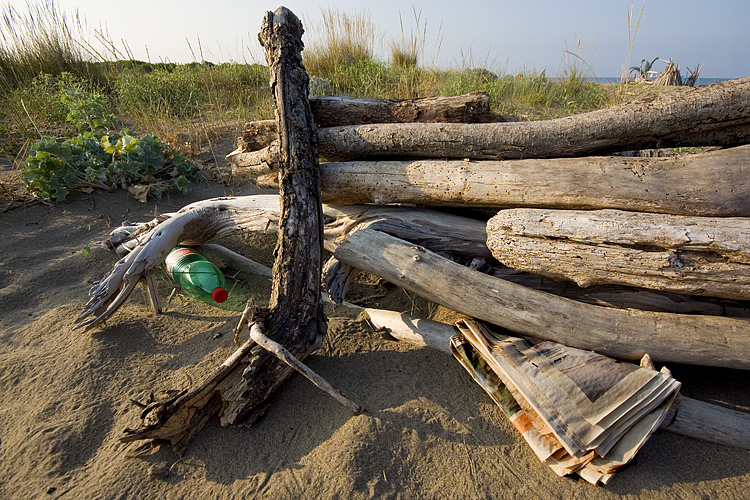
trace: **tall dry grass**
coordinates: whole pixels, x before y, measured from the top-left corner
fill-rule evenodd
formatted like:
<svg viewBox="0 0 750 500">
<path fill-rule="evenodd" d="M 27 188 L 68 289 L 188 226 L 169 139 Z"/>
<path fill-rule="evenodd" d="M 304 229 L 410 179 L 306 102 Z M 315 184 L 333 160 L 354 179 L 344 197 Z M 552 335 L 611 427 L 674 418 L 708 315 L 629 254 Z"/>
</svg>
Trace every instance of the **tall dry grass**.
<svg viewBox="0 0 750 500">
<path fill-rule="evenodd" d="M 309 22 L 306 31 L 311 40 L 306 42 L 307 48 L 303 54 L 304 64 L 309 74 L 323 77 L 336 73 L 339 68 L 372 58 L 375 44 L 376 29 L 367 13 L 359 11 L 350 14 L 332 8 L 321 9 L 321 19 L 317 22 Z"/>
<path fill-rule="evenodd" d="M 4 129 L 13 129 L 30 138 L 49 133 L 66 133 L 65 108 L 61 107 L 59 75 L 69 73 L 87 83 L 84 90 L 105 94 L 116 117 L 136 133 L 160 137 L 183 136 L 193 145 L 207 141 L 213 129 L 234 129 L 238 136 L 244 121 L 273 117 L 273 100 L 268 88 L 268 70 L 265 66 L 237 63 L 213 64 L 202 60 L 190 64 L 152 63 L 132 60 L 128 47 L 118 48 L 101 32 L 96 32 L 96 40 L 105 49 L 94 51 L 82 17 L 62 14 L 52 0 L 27 4 L 27 12 L 7 6 L 0 27 L 0 88 L 6 91 L 0 96 L 0 135 Z M 407 29 L 405 19 L 401 24 L 401 38 L 392 42 L 389 63 L 374 57 L 375 43 L 379 36 L 368 15 L 362 12 L 348 13 L 328 9 L 321 11 L 320 21 L 306 21 L 306 49 L 303 54 L 307 70 L 327 93 L 365 97 L 404 98 L 459 94 L 483 89 L 490 94 L 493 111 L 526 119 L 548 118 L 596 108 L 608 103 L 607 91 L 601 86 L 587 82 L 582 70 L 584 59 L 574 51 L 573 65 L 564 78 L 549 78 L 531 71 L 517 75 L 499 74 L 468 63 L 465 68 L 446 70 L 431 67 L 423 61 L 427 22 L 415 8 L 413 28 Z"/>
<path fill-rule="evenodd" d="M 85 38 L 85 24 L 77 14 L 70 16 L 60 11 L 54 0 L 45 0 L 41 2 L 27 2 L 25 12 L 9 4 L 3 8 L 0 23 L 0 89 L 7 91 L 29 83 L 40 74 L 58 75 L 66 72 L 101 83 L 103 76 L 97 67 L 91 63 L 91 53 L 81 41 Z"/>
</svg>

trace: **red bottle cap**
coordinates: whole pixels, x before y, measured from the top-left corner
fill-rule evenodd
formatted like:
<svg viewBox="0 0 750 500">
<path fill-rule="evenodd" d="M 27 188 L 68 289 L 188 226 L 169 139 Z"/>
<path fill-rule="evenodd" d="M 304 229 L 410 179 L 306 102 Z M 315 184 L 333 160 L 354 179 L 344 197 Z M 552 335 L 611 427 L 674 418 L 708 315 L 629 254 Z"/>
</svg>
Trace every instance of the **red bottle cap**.
<svg viewBox="0 0 750 500">
<path fill-rule="evenodd" d="M 221 303 L 227 300 L 228 296 L 228 291 L 223 288 L 218 287 L 220 288 L 215 288 L 211 293 L 211 297 L 215 302 L 220 303 Z"/>
</svg>

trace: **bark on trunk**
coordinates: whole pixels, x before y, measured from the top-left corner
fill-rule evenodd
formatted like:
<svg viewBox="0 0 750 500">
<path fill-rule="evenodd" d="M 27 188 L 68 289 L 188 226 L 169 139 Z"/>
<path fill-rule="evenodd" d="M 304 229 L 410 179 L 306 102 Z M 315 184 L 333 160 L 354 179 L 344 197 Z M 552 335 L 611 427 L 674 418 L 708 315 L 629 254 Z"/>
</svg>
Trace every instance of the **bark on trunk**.
<svg viewBox="0 0 750 500">
<path fill-rule="evenodd" d="M 273 280 L 268 315 L 263 322 L 263 331 L 271 338 L 279 342 L 296 357 L 301 359 L 321 345 L 326 331 L 326 320 L 320 300 L 320 276 L 322 265 L 323 229 L 319 171 L 312 114 L 307 99 L 309 78 L 302 65 L 302 24 L 292 12 L 282 7 L 274 13 L 268 13 L 259 36 L 271 71 L 271 85 L 274 95 L 280 139 L 281 176 L 280 181 L 281 216 L 273 270 Z M 242 395 L 243 400 L 229 409 L 234 423 L 242 420 L 274 391 L 292 372 L 291 368 L 264 351 L 259 351 L 243 374 L 248 386 Z"/>
<path fill-rule="evenodd" d="M 509 267 L 553 278 L 575 281 L 581 288 L 596 284 L 617 284 L 694 295 L 701 295 L 743 300 L 750 299 L 750 218 L 734 218 L 692 217 L 608 210 L 584 211 L 530 209 L 509 209 L 500 212 L 487 223 L 488 245 L 496 259 Z"/>
<path fill-rule="evenodd" d="M 619 150 L 685 146 L 734 146 L 750 142 L 750 76 L 675 93 L 663 94 L 604 109 L 553 120 L 517 123 L 469 124 L 380 124 L 334 127 L 318 130 L 319 152 L 330 160 L 386 156 L 433 158 L 507 159 L 565 157 L 611 152 Z"/>
<path fill-rule="evenodd" d="M 323 221 L 316 147 L 312 117 L 307 100 L 308 77 L 302 65 L 302 24 L 294 14 L 283 6 L 274 13 L 267 12 L 259 38 L 265 48 L 270 70 L 280 136 L 281 174 L 279 235 L 275 253 L 272 288 L 268 311 L 257 311 L 255 320 L 272 340 L 276 341 L 294 356 L 300 359 L 319 347 L 326 332 L 326 320 L 320 298 L 320 279 L 322 264 Z M 219 413 L 222 425 L 231 425 L 257 418 L 259 405 L 293 372 L 292 368 L 267 351 L 248 341 L 220 366 L 214 374 L 189 393 L 172 398 L 161 399 L 144 412 L 142 428 L 128 431 L 123 441 L 150 438 L 168 439 L 179 454 L 193 436 L 214 413 Z"/>
<path fill-rule="evenodd" d="M 750 216 L 750 145 L 734 148 L 662 158 L 600 157 L 498 161 L 443 161 L 437 160 L 357 162 L 330 163 L 322 165 L 321 178 L 324 202 L 339 204 L 378 204 L 403 203 L 438 206 L 493 207 L 536 207 L 582 209 L 605 208 L 662 213 L 709 216 Z"/>
<path fill-rule="evenodd" d="M 354 233 L 339 246 L 334 254 L 339 261 L 374 274 L 432 301 L 469 316 L 505 327 L 519 334 L 557 342 L 574 347 L 591 350 L 619 359 L 638 360 L 647 353 L 657 361 L 750 369 L 750 322 L 738 319 L 708 316 L 698 316 L 630 310 L 621 310 L 584 304 L 540 292 L 471 270 L 422 248 L 376 231 L 366 229 Z"/>
<path fill-rule="evenodd" d="M 332 96 L 320 96 L 309 99 L 316 126 L 325 127 L 374 123 L 485 123 L 507 121 L 502 116 L 493 114 L 490 110 L 490 95 L 483 91 L 475 91 L 468 94 L 456 96 L 409 99 L 378 99 Z"/>
<path fill-rule="evenodd" d="M 488 93 L 481 91 L 476 91 L 465 95 L 411 99 L 379 99 L 333 96 L 320 96 L 309 99 L 316 127 L 326 127 L 372 123 L 432 123 L 436 122 L 453 123 L 484 123 L 508 121 L 504 117 L 491 113 Z M 275 120 L 261 120 L 245 123 L 242 137 L 238 137 L 238 147 L 225 158 L 235 166 L 237 171 L 236 175 L 245 177 L 263 175 L 278 167 L 278 131 Z"/>
</svg>

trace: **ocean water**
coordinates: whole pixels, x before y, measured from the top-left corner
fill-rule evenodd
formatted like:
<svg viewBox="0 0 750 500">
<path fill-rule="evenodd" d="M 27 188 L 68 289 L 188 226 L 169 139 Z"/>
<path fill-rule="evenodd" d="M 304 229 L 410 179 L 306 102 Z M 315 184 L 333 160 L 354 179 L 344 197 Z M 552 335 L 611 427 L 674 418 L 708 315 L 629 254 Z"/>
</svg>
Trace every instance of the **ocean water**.
<svg viewBox="0 0 750 500">
<path fill-rule="evenodd" d="M 605 84 L 615 83 L 620 84 L 620 77 L 595 77 L 593 78 L 588 78 L 587 80 Z M 715 77 L 711 78 L 698 78 L 697 85 L 698 86 L 719 82 L 730 80 L 730 78 L 718 78 Z"/>
</svg>

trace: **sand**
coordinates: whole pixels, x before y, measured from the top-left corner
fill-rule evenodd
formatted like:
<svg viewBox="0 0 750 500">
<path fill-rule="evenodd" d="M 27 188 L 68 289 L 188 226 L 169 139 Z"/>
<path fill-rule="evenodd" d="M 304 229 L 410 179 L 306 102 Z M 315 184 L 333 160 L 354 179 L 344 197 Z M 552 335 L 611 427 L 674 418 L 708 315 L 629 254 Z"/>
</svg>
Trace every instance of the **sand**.
<svg viewBox="0 0 750 500">
<path fill-rule="evenodd" d="M 357 417 L 299 376 L 294 376 L 270 399 L 266 416 L 252 427 L 223 428 L 213 419 L 179 458 L 165 445 L 138 451 L 139 445 L 119 443 L 124 428 L 138 425 L 140 410 L 130 399 L 145 400 L 153 389 L 184 389 L 207 375 L 233 351 L 232 332 L 239 313 L 223 311 L 189 300 L 173 299 L 166 314 L 154 316 L 139 290 L 103 328 L 74 332 L 72 323 L 85 302 L 92 281 L 101 278 L 117 259 L 113 253 L 97 244 L 122 220 L 147 221 L 157 212 L 171 212 L 192 201 L 219 195 L 252 193 L 252 186 L 234 188 L 207 181 L 195 186 L 192 193 L 142 205 L 123 192 L 78 194 L 63 204 L 21 206 L 0 214 L 0 456 L 0 498 L 144 499 L 149 498 L 553 498 L 740 499 L 750 490 L 750 452 L 657 431 L 631 465 L 604 487 L 594 487 L 578 479 L 559 478 L 540 462 L 494 404 L 454 360 L 440 353 L 400 343 L 352 318 L 331 316 L 326 344 L 306 362 L 368 410 Z M 750 373 L 674 365 L 686 396 L 750 411 Z M 401 290 L 374 284 L 387 294 L 368 303 L 411 311 L 419 304 Z M 239 240 L 235 247 L 266 264 L 271 260 L 268 238 Z"/>
</svg>

